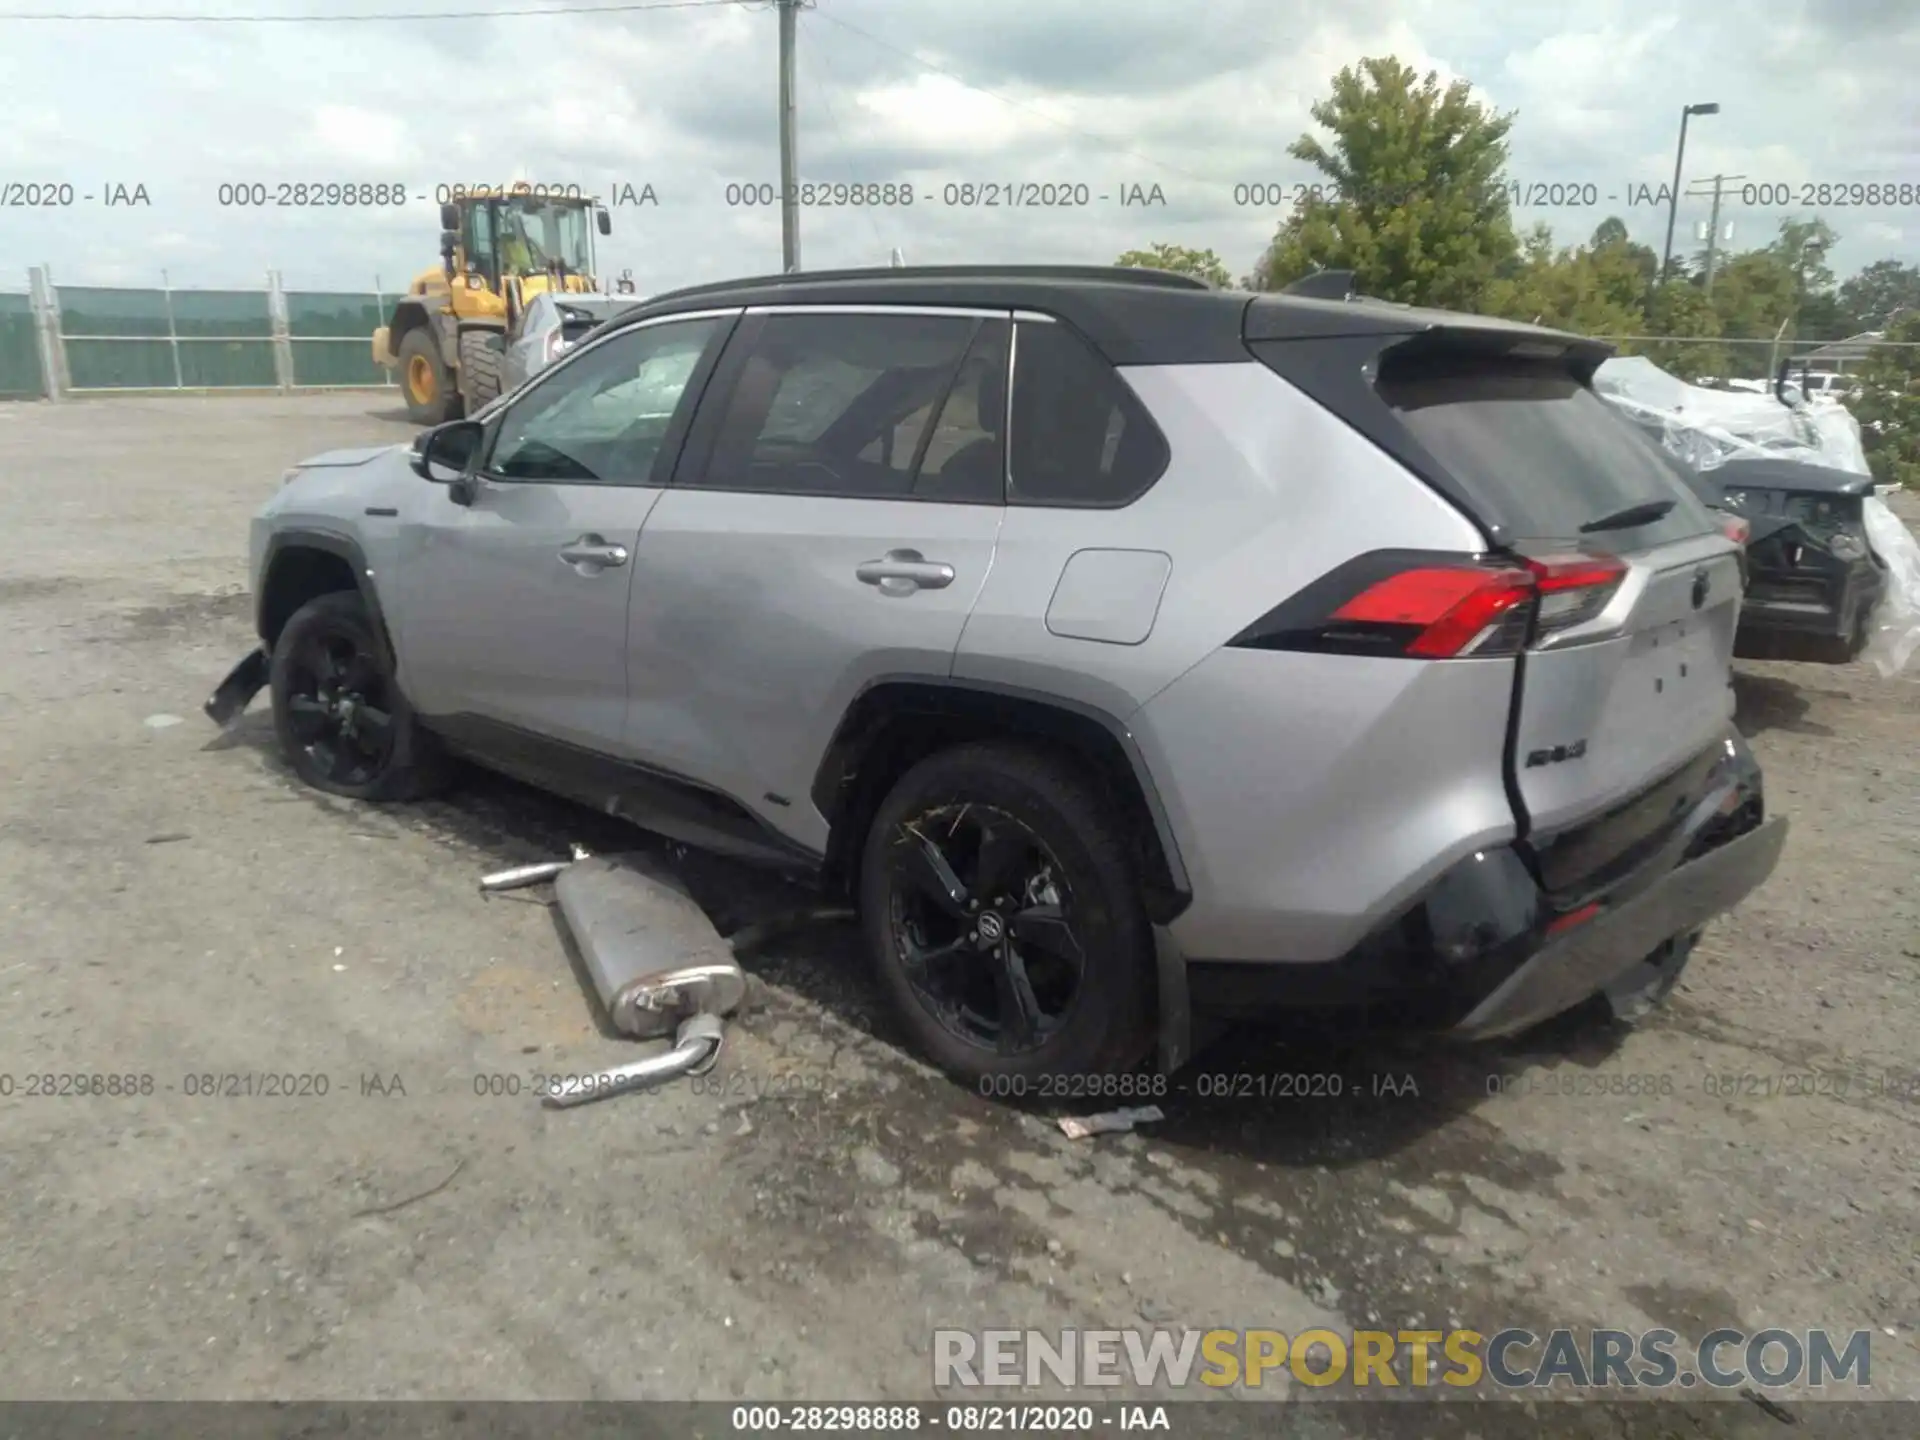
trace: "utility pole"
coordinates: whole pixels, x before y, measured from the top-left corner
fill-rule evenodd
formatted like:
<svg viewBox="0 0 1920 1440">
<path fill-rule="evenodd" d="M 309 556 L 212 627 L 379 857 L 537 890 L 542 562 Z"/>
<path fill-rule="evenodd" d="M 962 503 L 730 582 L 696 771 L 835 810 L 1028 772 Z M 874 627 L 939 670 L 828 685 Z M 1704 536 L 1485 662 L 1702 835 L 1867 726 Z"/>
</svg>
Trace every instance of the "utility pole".
<svg viewBox="0 0 1920 1440">
<path fill-rule="evenodd" d="M 775 0 L 779 15 L 779 121 L 783 270 L 787 273 L 798 272 L 800 265 L 795 94 L 795 49 L 799 0 Z"/>
<path fill-rule="evenodd" d="M 1725 182 L 1746 179 L 1744 175 L 1717 175 L 1713 177 L 1711 194 L 1712 204 L 1706 239 L 1707 243 L 1704 276 L 1704 291 L 1707 296 L 1711 295 L 1713 286 L 1719 233 L 1719 217 Z M 1709 193 L 1690 191 L 1690 195 Z"/>
</svg>

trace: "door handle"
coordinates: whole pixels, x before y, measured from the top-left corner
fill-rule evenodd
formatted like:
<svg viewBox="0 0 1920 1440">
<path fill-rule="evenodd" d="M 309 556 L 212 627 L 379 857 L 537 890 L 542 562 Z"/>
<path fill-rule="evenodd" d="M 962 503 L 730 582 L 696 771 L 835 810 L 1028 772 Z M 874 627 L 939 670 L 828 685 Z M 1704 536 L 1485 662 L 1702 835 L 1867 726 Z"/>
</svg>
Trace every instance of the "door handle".
<svg viewBox="0 0 1920 1440">
<path fill-rule="evenodd" d="M 598 534 L 589 533 L 580 537 L 559 551 L 559 558 L 568 565 L 602 568 L 626 565 L 629 557 L 628 549 L 621 545 L 608 543 Z"/>
<path fill-rule="evenodd" d="M 927 561 L 919 551 L 912 549 L 891 549 L 883 558 L 861 563 L 854 572 L 861 583 L 877 586 L 884 595 L 905 596 L 922 589 L 941 589 L 951 584 L 955 577 L 953 566 L 944 563 Z"/>
</svg>

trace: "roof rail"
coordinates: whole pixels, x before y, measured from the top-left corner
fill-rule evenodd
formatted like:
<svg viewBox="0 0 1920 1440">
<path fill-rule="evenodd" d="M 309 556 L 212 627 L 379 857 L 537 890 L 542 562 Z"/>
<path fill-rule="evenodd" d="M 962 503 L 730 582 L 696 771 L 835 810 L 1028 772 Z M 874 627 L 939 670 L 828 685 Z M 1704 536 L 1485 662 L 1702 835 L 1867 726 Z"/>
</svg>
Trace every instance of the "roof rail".
<svg viewBox="0 0 1920 1440">
<path fill-rule="evenodd" d="M 991 264 L 987 265 L 871 267 L 807 271 L 744 277 L 681 288 L 651 296 L 648 304 L 743 289 L 795 286 L 862 280 L 907 281 L 923 279 L 1032 279 L 1127 284 L 1166 289 L 1210 291 L 1214 288 L 1202 279 L 1178 273 L 1145 268 L 1100 266 Z"/>
</svg>

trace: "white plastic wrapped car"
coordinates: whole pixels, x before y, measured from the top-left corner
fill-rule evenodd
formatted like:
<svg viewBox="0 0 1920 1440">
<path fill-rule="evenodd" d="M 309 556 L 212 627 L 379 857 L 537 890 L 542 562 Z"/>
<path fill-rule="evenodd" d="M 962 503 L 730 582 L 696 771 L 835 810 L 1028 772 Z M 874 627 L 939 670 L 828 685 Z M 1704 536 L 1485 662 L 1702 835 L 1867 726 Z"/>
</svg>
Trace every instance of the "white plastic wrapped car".
<svg viewBox="0 0 1920 1440">
<path fill-rule="evenodd" d="M 1749 589 L 1741 612 L 1740 647 L 1748 655 L 1840 662 L 1863 657 L 1885 677 L 1902 671 L 1920 645 L 1920 543 L 1875 491 L 1856 418 L 1837 401 L 1785 404 L 1771 394 L 1713 391 L 1685 383 L 1643 357 L 1617 357 L 1599 366 L 1593 385 L 1703 480 L 1720 483 L 1721 504 L 1749 520 Z"/>
</svg>

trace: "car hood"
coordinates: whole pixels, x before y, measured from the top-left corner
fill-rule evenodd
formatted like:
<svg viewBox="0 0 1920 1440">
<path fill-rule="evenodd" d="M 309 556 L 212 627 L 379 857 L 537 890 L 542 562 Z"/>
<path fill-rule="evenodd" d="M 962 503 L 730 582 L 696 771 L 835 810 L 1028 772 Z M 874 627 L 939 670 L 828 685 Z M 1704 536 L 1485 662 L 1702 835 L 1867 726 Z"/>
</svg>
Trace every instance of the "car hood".
<svg viewBox="0 0 1920 1440">
<path fill-rule="evenodd" d="M 294 468 L 302 469 L 347 467 L 364 465 L 396 449 L 404 448 L 403 444 L 387 444 L 377 446 L 344 448 L 325 452 L 298 462 Z"/>
</svg>

